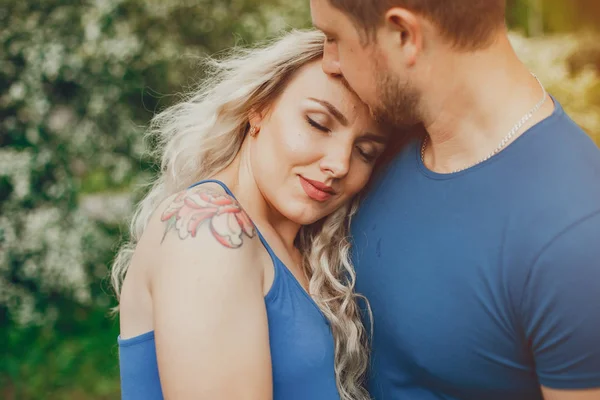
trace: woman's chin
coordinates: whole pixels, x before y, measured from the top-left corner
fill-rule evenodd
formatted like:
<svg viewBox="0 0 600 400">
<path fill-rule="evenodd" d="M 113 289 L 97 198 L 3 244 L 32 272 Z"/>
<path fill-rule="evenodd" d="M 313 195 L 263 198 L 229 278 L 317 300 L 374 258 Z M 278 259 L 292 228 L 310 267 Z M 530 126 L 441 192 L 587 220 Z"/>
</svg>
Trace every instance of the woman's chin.
<svg viewBox="0 0 600 400">
<path fill-rule="evenodd" d="M 276 207 L 282 216 L 292 222 L 299 225 L 310 225 L 326 217 L 335 211 L 341 206 L 339 198 L 334 198 L 323 202 L 319 202 L 309 198 L 305 195 L 301 197 L 297 196 L 284 198 L 279 198 L 277 202 L 280 207 Z"/>
<path fill-rule="evenodd" d="M 321 210 L 316 210 L 315 207 L 309 207 L 305 206 L 303 207 L 299 207 L 294 210 L 290 210 L 282 215 L 286 218 L 295 224 L 302 225 L 310 225 L 324 218 L 327 214 Z"/>
</svg>

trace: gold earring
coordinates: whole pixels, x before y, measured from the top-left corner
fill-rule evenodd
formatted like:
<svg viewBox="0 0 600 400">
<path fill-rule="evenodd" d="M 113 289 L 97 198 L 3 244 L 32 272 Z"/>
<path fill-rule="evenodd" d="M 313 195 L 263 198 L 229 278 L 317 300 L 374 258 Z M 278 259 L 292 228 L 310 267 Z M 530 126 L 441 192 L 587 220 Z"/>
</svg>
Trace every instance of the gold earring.
<svg viewBox="0 0 600 400">
<path fill-rule="evenodd" d="M 250 131 L 249 134 L 250 136 L 255 137 L 257 133 L 258 130 L 257 130 L 256 126 L 252 126 Z"/>
</svg>

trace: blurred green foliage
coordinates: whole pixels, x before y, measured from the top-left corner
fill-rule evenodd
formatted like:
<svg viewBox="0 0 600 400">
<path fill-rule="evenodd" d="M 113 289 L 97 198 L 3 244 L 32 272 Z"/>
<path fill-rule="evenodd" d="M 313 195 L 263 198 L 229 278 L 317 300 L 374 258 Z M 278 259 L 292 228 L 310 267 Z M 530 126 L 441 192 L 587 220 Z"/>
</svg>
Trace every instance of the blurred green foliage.
<svg viewBox="0 0 600 400">
<path fill-rule="evenodd" d="M 514 29 L 521 30 L 529 32 L 531 27 L 529 26 L 531 22 L 537 20 L 541 21 L 544 34 L 566 33 L 584 29 L 597 29 L 600 18 L 600 3 L 596 0 L 507 0 L 507 21 L 509 26 Z"/>
<path fill-rule="evenodd" d="M 106 282 L 107 270 L 125 227 L 124 222 L 136 197 L 130 194 L 155 171 L 155 164 L 144 155 L 143 129 L 154 112 L 178 99 L 176 95 L 202 76 L 197 59 L 231 46 L 250 43 L 290 27 L 307 27 L 310 23 L 308 1 L 278 0 L 73 0 L 0 0 L 0 125 L 0 344 L 0 399 L 113 399 L 119 396 L 117 335 L 118 323 L 107 316 L 114 299 Z M 589 134 L 600 144 L 600 50 L 596 36 L 573 32 L 575 28 L 591 26 L 600 16 L 596 0 L 548 0 L 534 17 L 545 31 L 560 35 L 530 39 L 516 33 L 512 39 L 518 52 Z M 509 24 L 517 31 L 531 34 L 533 0 L 510 0 Z"/>
<path fill-rule="evenodd" d="M 62 0 L 0 0 L 0 162 L 0 397 L 4 399 L 117 398 L 119 394 L 116 345 L 117 323 L 106 316 L 114 301 L 106 280 L 107 268 L 114 254 L 128 209 L 111 208 L 112 198 L 147 180 L 154 167 L 144 156 L 143 127 L 155 111 L 177 99 L 173 94 L 192 84 L 203 73 L 197 69 L 198 57 L 269 36 L 291 25 L 306 26 L 309 20 L 307 6 L 298 2 L 278 0 L 91 0 L 86 2 Z M 130 205 L 132 198 L 126 195 L 125 203 Z"/>
</svg>

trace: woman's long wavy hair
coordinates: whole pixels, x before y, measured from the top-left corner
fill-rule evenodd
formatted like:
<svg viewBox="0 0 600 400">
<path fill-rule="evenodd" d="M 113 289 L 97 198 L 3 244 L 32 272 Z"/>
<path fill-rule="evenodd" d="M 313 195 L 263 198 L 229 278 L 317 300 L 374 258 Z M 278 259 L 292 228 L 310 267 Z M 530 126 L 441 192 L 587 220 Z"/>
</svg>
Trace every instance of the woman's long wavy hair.
<svg viewBox="0 0 600 400">
<path fill-rule="evenodd" d="M 151 189 L 138 206 L 130 224 L 130 241 L 121 248 L 114 262 L 111 273 L 112 282 L 118 296 L 134 250 L 146 227 L 152 214 L 163 200 L 200 180 L 214 176 L 234 160 L 249 130 L 249 117 L 253 111 L 267 109 L 284 89 L 297 70 L 308 63 L 320 59 L 323 54 L 323 35 L 316 31 L 294 31 L 258 47 L 233 50 L 220 60 L 210 59 L 206 62 L 206 77 L 183 101 L 157 114 L 151 122 L 147 135 L 158 144 L 152 154 L 161 161 L 161 173 L 151 185 Z M 348 238 L 350 221 L 357 208 L 358 198 L 353 200 L 319 222 L 301 228 L 295 243 L 303 256 L 303 267 L 310 280 L 309 291 L 321 310 L 330 322 L 335 342 L 335 370 L 338 387 L 342 400 L 366 399 L 370 398 L 362 385 L 368 361 L 367 334 L 362 324 L 354 290 L 355 274 L 349 257 L 350 243 Z"/>
</svg>

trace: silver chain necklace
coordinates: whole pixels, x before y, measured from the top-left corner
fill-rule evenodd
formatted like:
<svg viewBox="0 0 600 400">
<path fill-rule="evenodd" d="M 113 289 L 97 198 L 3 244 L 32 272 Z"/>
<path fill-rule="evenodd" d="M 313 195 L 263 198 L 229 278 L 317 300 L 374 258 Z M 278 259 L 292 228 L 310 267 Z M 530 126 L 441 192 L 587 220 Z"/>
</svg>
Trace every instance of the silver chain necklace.
<svg viewBox="0 0 600 400">
<path fill-rule="evenodd" d="M 546 101 L 548 97 L 547 92 L 542 84 L 535 74 L 531 74 L 537 81 L 543 91 L 543 98 L 515 124 L 508 134 L 504 137 L 496 148 L 484 158 L 473 164 L 466 167 L 454 170 L 450 173 L 456 173 L 467 169 L 486 161 L 501 151 L 525 123 L 527 121 L 539 110 Z M 421 151 L 421 160 L 424 165 L 424 156 L 428 141 L 428 136 L 426 136 L 422 142 Z"/>
</svg>

